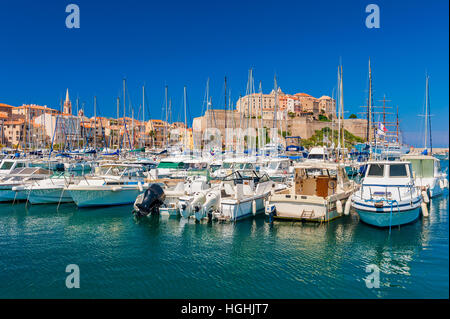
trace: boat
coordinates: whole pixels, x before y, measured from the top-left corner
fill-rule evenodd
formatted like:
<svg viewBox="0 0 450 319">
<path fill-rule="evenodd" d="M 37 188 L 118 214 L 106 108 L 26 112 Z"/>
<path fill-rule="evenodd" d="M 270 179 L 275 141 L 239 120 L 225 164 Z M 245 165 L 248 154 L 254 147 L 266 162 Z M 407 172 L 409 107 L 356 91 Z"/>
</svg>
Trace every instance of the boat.
<svg viewBox="0 0 450 319">
<path fill-rule="evenodd" d="M 133 204 L 139 194 L 143 193 L 149 185 L 143 181 L 147 177 L 145 171 L 142 165 L 124 164 L 106 164 L 96 168 L 96 173 L 91 176 L 85 176 L 75 185 L 68 185 L 67 190 L 75 203 L 79 207 L 109 206 Z"/>
<path fill-rule="evenodd" d="M 265 164 L 260 170 L 268 175 L 272 180 L 280 182 L 286 181 L 288 177 L 292 175 L 293 171 L 292 172 L 291 159 L 284 157 L 286 158 L 270 158 L 265 160 Z"/>
<path fill-rule="evenodd" d="M 415 181 L 415 185 L 425 192 L 429 198 L 433 198 L 438 196 L 442 194 L 445 188 L 448 188 L 448 184 L 447 175 L 441 171 L 440 160 L 435 157 L 430 155 L 414 154 L 404 155 L 401 159 L 410 162 L 412 165 L 413 176 Z"/>
<path fill-rule="evenodd" d="M 316 161 L 329 161 L 330 159 L 327 149 L 324 147 L 313 147 L 310 151 L 305 161 L 311 162 Z"/>
<path fill-rule="evenodd" d="M 193 180 L 189 183 L 185 189 L 185 194 L 177 198 L 177 204 L 178 210 L 183 218 L 188 218 L 196 212 L 200 210 L 202 206 L 205 202 L 207 193 L 210 189 L 210 185 L 206 183 L 206 179 L 199 177 Z"/>
<path fill-rule="evenodd" d="M 66 191 L 67 186 L 71 184 L 75 184 L 79 180 L 73 178 L 65 173 L 55 173 L 54 175 L 48 178 L 40 180 L 36 180 L 32 183 L 23 187 L 22 187 L 21 191 L 27 193 L 27 198 L 29 203 L 33 204 L 52 204 L 67 203 L 74 202 L 69 192 Z"/>
<path fill-rule="evenodd" d="M 328 222 L 343 215 L 344 213 L 348 214 L 350 207 L 348 203 L 348 199 L 356 189 L 356 183 L 348 179 L 344 165 L 337 163 L 319 161 L 306 161 L 294 167 L 294 182 L 292 186 L 286 189 L 274 193 L 270 195 L 266 203 L 266 214 L 271 219 L 282 219 L 312 222 Z"/>
<path fill-rule="evenodd" d="M 234 171 L 240 170 L 241 172 L 246 171 L 250 172 L 258 169 L 257 168 L 256 157 L 241 156 L 237 157 L 224 159 L 220 168 L 215 170 L 211 175 L 212 177 L 217 179 L 221 179 L 230 175 Z"/>
<path fill-rule="evenodd" d="M 422 192 L 423 196 L 426 201 L 431 198 L 441 195 L 446 187 L 448 189 L 448 184 L 447 175 L 441 171 L 440 160 L 434 156 L 428 154 L 432 152 L 431 120 L 430 113 L 429 88 L 429 77 L 427 74 L 426 79 L 425 117 L 424 151 L 420 154 L 410 154 L 402 156 L 401 159 L 410 162 L 411 164 L 415 184 Z"/>
<path fill-rule="evenodd" d="M 22 168 L 31 166 L 29 165 L 29 160 L 19 159 L 10 159 L 6 158 L 1 161 L 0 166 L 0 177 L 6 176 L 10 174 L 16 169 Z"/>
<path fill-rule="evenodd" d="M 422 197 L 420 191 L 415 184 L 411 163 L 406 161 L 369 161 L 367 164 L 367 169 L 360 188 L 351 198 L 352 205 L 359 216 L 361 221 L 367 224 L 379 227 L 389 227 L 407 224 L 417 220 L 421 211 L 422 201 Z"/>
<path fill-rule="evenodd" d="M 250 174 L 238 170 L 223 178 L 219 186 L 220 192 L 220 200 L 219 209 L 211 213 L 212 219 L 224 221 L 231 221 L 233 222 L 264 213 L 265 201 L 269 194 L 277 189 L 277 184 L 268 177 L 267 174 L 259 174 L 254 171 Z"/>
<path fill-rule="evenodd" d="M 0 180 L 0 202 L 18 201 L 27 200 L 29 192 L 23 192 L 24 187 L 28 185 L 37 180 L 41 180 L 46 178 L 52 174 L 52 172 L 38 167 L 20 167 L 22 168 L 17 168 L 10 172 L 10 174 L 3 176 Z"/>
</svg>

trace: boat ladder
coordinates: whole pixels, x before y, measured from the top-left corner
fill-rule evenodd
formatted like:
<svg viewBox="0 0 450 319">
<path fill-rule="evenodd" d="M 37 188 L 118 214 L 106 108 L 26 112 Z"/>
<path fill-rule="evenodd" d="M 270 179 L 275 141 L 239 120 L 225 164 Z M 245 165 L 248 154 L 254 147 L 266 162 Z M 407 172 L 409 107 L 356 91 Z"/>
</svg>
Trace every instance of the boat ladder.
<svg viewBox="0 0 450 319">
<path fill-rule="evenodd" d="M 308 210 L 304 209 L 303 211 L 302 209 L 301 219 L 311 219 L 315 214 L 314 215 L 314 210 Z"/>
</svg>

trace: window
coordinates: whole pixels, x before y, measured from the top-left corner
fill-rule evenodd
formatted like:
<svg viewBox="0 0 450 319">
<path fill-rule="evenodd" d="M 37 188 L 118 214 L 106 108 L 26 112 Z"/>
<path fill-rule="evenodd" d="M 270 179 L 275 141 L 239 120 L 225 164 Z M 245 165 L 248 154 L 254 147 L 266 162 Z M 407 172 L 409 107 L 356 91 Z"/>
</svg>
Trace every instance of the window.
<svg viewBox="0 0 450 319">
<path fill-rule="evenodd" d="M 368 177 L 383 177 L 384 173 L 384 165 L 380 164 L 371 164 L 367 174 Z"/>
<path fill-rule="evenodd" d="M 389 170 L 389 176 L 392 177 L 407 177 L 407 172 L 406 165 L 404 164 L 391 164 Z"/>
<path fill-rule="evenodd" d="M 14 162 L 4 162 L 0 169 L 3 170 L 8 170 L 13 166 Z"/>
<path fill-rule="evenodd" d="M 308 159 L 320 159 L 320 160 L 324 159 L 324 155 L 322 154 L 309 154 L 308 157 Z"/>
</svg>

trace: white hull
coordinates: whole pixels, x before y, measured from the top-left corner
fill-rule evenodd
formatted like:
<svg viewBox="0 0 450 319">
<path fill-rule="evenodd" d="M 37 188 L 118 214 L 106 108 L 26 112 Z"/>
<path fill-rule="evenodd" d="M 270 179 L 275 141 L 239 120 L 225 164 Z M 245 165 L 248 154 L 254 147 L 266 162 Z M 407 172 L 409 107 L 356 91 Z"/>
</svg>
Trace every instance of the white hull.
<svg viewBox="0 0 450 319">
<path fill-rule="evenodd" d="M 32 189 L 28 199 L 31 204 L 48 204 L 63 203 L 67 203 L 74 202 L 69 192 L 62 187 L 58 188 L 46 188 Z"/>
<path fill-rule="evenodd" d="M 236 221 L 247 218 L 252 217 L 259 214 L 264 213 L 264 200 L 265 196 L 259 196 L 255 197 L 252 197 L 241 200 L 227 199 L 223 199 L 220 204 L 221 208 L 221 213 L 219 219 L 223 219 L 231 221 Z"/>
<path fill-rule="evenodd" d="M 135 202 L 137 196 L 144 192 L 135 186 L 130 187 L 124 186 L 115 187 L 107 186 L 103 186 L 101 187 L 94 187 L 90 188 L 86 187 L 80 188 L 69 188 L 68 191 L 78 207 L 107 206 L 111 206 L 131 204 Z"/>
</svg>

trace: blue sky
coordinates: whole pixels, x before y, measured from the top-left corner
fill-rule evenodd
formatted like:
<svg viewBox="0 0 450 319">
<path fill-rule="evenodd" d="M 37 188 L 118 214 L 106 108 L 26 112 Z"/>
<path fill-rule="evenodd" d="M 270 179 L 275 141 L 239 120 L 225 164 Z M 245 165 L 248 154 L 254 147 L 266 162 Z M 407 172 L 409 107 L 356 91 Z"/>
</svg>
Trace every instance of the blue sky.
<svg viewBox="0 0 450 319">
<path fill-rule="evenodd" d="M 447 0 L 415 1 L 282 1 L 144 1 L 140 0 L 114 1 L 75 0 L 71 1 L 0 1 L 0 103 L 15 105 L 32 103 L 57 107 L 68 86 L 73 101 L 77 95 L 84 102 L 87 115 L 93 115 L 93 95 L 97 96 L 99 114 L 105 116 L 116 116 L 116 97 L 122 94 L 122 79 L 126 76 L 131 100 L 137 114 L 141 100 L 141 87 L 145 82 L 151 118 L 160 118 L 164 96 L 164 86 L 168 84 L 173 106 L 173 120 L 183 120 L 182 106 L 183 86 L 187 84 L 189 113 L 192 117 L 200 116 L 207 77 L 211 78 L 211 96 L 216 107 L 223 107 L 223 79 L 226 75 L 233 102 L 245 92 L 248 69 L 253 68 L 256 82 L 262 81 L 264 91 L 269 92 L 273 86 L 273 77 L 276 72 L 279 86 L 287 93 L 305 92 L 317 97 L 332 94 L 337 80 L 337 65 L 342 61 L 344 73 L 344 98 L 347 114 L 360 112 L 367 96 L 367 64 L 370 56 L 372 62 L 374 99 L 379 101 L 385 93 L 392 106 L 399 106 L 402 130 L 407 142 L 422 145 L 423 120 L 417 115 L 423 112 L 426 70 L 430 75 L 430 86 L 434 146 L 448 146 L 449 96 L 449 9 Z M 381 12 L 381 29 L 367 29 L 365 25 L 365 7 L 371 3 L 378 4 Z M 78 3 L 81 13 L 81 29 L 67 29 L 65 7 L 70 3 Z"/>
</svg>

